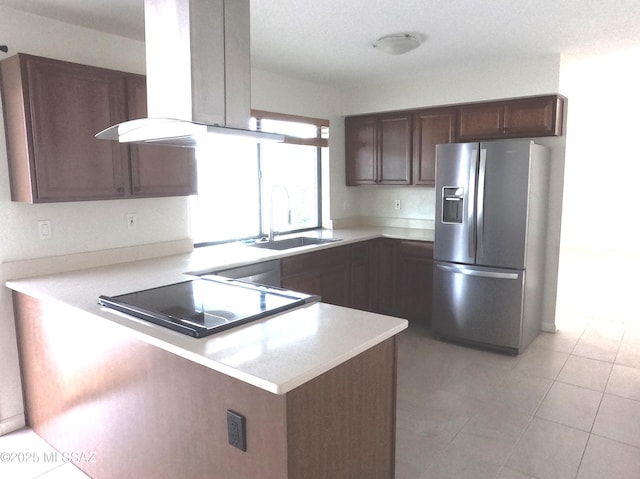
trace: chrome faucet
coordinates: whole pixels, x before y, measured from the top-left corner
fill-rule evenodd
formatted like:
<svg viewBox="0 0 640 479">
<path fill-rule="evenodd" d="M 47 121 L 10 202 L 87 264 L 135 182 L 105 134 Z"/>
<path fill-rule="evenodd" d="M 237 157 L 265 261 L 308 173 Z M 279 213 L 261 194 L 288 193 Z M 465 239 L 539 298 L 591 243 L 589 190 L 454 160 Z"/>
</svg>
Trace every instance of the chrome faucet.
<svg viewBox="0 0 640 479">
<path fill-rule="evenodd" d="M 273 188 L 271 192 L 270 201 L 270 209 L 269 230 L 269 234 L 268 241 L 273 242 L 275 239 L 274 222 L 273 218 L 274 208 L 274 194 L 277 188 L 281 188 L 285 192 L 287 199 L 287 209 L 288 213 L 287 220 L 288 224 L 291 224 L 291 211 L 290 196 L 288 191 L 284 185 L 280 184 L 276 184 Z"/>
</svg>

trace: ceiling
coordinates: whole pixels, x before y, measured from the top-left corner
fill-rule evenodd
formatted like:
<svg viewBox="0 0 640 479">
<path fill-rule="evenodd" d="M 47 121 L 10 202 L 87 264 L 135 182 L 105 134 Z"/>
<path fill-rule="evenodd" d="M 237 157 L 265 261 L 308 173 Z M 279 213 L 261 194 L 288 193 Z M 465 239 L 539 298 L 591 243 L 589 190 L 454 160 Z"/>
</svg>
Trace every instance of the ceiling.
<svg viewBox="0 0 640 479">
<path fill-rule="evenodd" d="M 387 81 L 393 77 L 420 74 L 436 69 L 451 68 L 470 63 L 508 58 L 607 51 L 640 45 L 640 0 L 324 0 L 251 0 L 251 34 L 252 64 L 258 68 L 297 78 L 334 85 L 353 85 L 363 81 L 370 82 Z M 2 5 L 70 23 L 139 40 L 144 40 L 143 0 L 0 0 Z M 381 36 L 401 32 L 412 32 L 426 39 L 421 47 L 405 55 L 391 56 L 373 48 L 372 43 Z"/>
</svg>

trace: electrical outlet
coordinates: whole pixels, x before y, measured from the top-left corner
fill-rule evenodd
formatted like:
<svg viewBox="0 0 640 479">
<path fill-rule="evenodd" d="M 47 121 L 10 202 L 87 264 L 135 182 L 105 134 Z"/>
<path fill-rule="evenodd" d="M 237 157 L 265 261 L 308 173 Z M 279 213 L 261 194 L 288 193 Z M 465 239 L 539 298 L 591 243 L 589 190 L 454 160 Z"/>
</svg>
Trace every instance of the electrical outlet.
<svg viewBox="0 0 640 479">
<path fill-rule="evenodd" d="M 395 210 L 400 210 L 401 208 L 401 201 L 398 199 L 396 199 L 395 202 Z"/>
<path fill-rule="evenodd" d="M 228 409 L 227 411 L 228 440 L 229 444 L 241 450 L 246 452 L 247 448 L 246 435 L 246 418 L 243 416 Z"/>
<path fill-rule="evenodd" d="M 126 219 L 127 224 L 127 228 L 131 230 L 137 228 L 137 215 L 135 214 L 127 214 Z"/>
<path fill-rule="evenodd" d="M 52 232 L 51 221 L 49 220 L 40 220 L 42 221 L 38 221 L 38 228 L 39 238 L 42 240 L 48 240 L 52 238 Z"/>
</svg>

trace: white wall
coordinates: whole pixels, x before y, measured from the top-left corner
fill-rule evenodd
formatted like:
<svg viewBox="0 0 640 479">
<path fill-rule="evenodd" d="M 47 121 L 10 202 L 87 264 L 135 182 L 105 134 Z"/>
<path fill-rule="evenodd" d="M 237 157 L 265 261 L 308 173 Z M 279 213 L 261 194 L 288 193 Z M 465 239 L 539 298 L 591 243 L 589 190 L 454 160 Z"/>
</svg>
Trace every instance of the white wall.
<svg viewBox="0 0 640 479">
<path fill-rule="evenodd" d="M 435 71 L 430 74 L 408 78 L 398 78 L 392 83 L 377 84 L 373 82 L 369 85 L 350 88 L 343 91 L 343 113 L 349 115 L 379 111 L 407 109 L 419 107 L 440 105 L 533 95 L 544 93 L 556 93 L 558 88 L 560 56 L 544 57 L 505 59 L 491 63 L 487 62 L 471 63 L 459 68 Z"/>
<path fill-rule="evenodd" d="M 636 143 L 640 126 L 637 119 L 640 108 L 640 47 L 615 53 L 599 55 L 569 56 L 563 57 L 561 74 L 561 88 L 570 96 L 570 121 L 568 126 L 565 195 L 564 208 L 566 212 L 562 237 L 563 247 L 576 247 L 600 250 L 611 249 L 637 253 L 640 242 L 640 230 L 637 225 L 636 211 L 639 204 L 637 180 L 640 176 L 640 151 Z M 585 234 L 595 230 L 597 234 Z"/>
<path fill-rule="evenodd" d="M 640 322 L 637 272 L 640 268 L 640 229 L 638 225 L 638 179 L 640 175 L 640 151 L 637 145 L 639 127 L 638 116 L 640 109 L 640 46 L 613 53 L 562 57 L 561 69 L 561 89 L 570 99 L 566 152 L 565 192 L 564 197 L 559 282 L 560 314 L 569 318 L 603 318 L 607 320 Z"/>
</svg>

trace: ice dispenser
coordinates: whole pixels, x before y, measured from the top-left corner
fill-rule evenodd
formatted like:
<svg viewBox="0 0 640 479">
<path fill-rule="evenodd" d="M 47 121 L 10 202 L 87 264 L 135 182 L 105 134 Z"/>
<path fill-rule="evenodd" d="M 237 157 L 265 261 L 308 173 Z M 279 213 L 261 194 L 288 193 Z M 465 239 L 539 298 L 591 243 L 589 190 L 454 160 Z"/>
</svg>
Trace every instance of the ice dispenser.
<svg viewBox="0 0 640 479">
<path fill-rule="evenodd" d="M 463 223 L 464 199 L 464 187 L 453 187 L 443 187 L 442 215 L 442 223 Z"/>
</svg>

